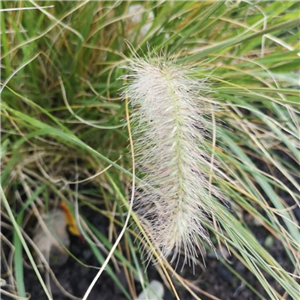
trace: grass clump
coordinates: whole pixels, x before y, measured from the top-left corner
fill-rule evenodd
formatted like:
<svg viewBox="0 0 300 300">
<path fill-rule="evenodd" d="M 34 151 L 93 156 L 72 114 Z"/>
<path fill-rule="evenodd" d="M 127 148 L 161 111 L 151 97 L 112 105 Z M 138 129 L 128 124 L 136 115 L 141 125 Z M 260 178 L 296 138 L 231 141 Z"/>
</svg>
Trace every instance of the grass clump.
<svg viewBox="0 0 300 300">
<path fill-rule="evenodd" d="M 120 94 L 124 82 L 119 78 L 127 74 L 123 67 L 132 55 L 128 40 L 139 57 L 144 58 L 146 53 L 152 57 L 158 53 L 175 62 L 177 68 L 191 68 L 197 81 L 209 83 L 210 90 L 204 95 L 211 105 L 217 105 L 220 109 L 207 111 L 211 122 L 211 134 L 207 144 L 210 162 L 213 167 L 217 161 L 220 180 L 208 176 L 208 183 L 222 191 L 229 207 L 214 200 L 214 215 L 202 225 L 208 230 L 214 247 L 219 250 L 220 261 L 233 274 L 234 282 L 241 283 L 259 299 L 297 298 L 299 271 L 299 176 L 297 168 L 299 161 L 299 79 L 297 67 L 299 63 L 299 2 L 293 1 L 254 2 L 238 1 L 147 1 L 143 2 L 121 1 L 54 1 L 10 1 L 1 3 L 1 112 L 2 134 L 1 149 L 2 167 L 1 184 L 2 262 L 3 293 L 25 298 L 29 289 L 26 282 L 29 262 L 49 299 L 53 298 L 50 280 L 37 263 L 32 238 L 32 223 L 42 222 L 41 215 L 48 213 L 62 201 L 66 203 L 74 216 L 97 265 L 102 265 L 124 226 L 133 176 L 138 182 L 142 179 L 134 176 L 135 167 L 128 149 L 128 135 L 123 121 L 126 116 L 126 105 Z M 196 270 L 196 277 L 201 272 L 204 279 L 197 285 L 179 274 L 155 252 L 154 241 L 148 238 L 146 225 L 132 211 L 131 218 L 133 223 L 125 232 L 102 276 L 113 281 L 126 299 L 136 298 L 140 287 L 149 286 L 148 274 L 140 271 L 145 267 L 140 261 L 138 248 L 135 242 L 142 234 L 146 248 L 159 260 L 155 267 L 166 287 L 175 297 L 184 299 L 189 292 L 195 297 L 223 297 L 205 285 L 205 271 Z M 238 261 L 256 280 L 240 275 L 236 268 Z M 208 254 L 204 259 L 212 264 L 214 259 L 209 246 L 205 244 Z M 58 275 L 44 262 L 47 274 L 53 278 Z M 117 274 L 124 273 L 126 288 Z M 78 259 L 71 251 L 70 260 Z M 260 240 L 260 232 L 264 232 L 264 240 Z M 71 297 L 70 293 L 62 289 L 62 293 Z"/>
</svg>

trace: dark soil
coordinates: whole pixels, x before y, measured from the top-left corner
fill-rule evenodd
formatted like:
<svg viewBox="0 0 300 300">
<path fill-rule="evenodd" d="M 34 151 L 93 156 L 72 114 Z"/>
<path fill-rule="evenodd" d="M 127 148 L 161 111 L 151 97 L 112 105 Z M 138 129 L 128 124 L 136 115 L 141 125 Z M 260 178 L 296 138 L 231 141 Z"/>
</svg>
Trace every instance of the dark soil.
<svg viewBox="0 0 300 300">
<path fill-rule="evenodd" d="M 195 276 L 192 268 L 186 267 L 181 271 L 181 276 L 194 282 L 197 282 L 197 286 L 204 291 L 224 300 L 237 299 L 254 300 L 260 298 L 232 274 L 224 265 L 222 260 L 217 258 L 210 252 L 205 259 L 206 263 L 206 268 L 199 266 L 195 270 Z M 66 263 L 59 267 L 53 267 L 53 271 L 57 279 L 66 291 L 75 296 L 81 299 L 98 270 L 81 265 L 74 258 L 69 257 Z M 126 299 L 118 287 L 112 280 L 107 273 L 103 273 L 90 295 L 89 299 L 94 300 L 117 300 Z M 78 260 L 89 266 L 95 266 L 99 267 L 99 263 L 88 246 L 76 237 L 71 237 L 71 243 L 70 250 Z M 27 267 L 25 270 L 25 281 L 26 291 L 31 294 L 31 299 L 36 300 L 42 300 L 47 299 L 39 283 L 33 270 Z M 257 279 L 235 258 L 232 256 L 228 258 L 231 262 L 230 267 L 236 271 L 262 295 L 267 299 L 269 299 Z M 277 261 L 287 269 L 291 271 L 292 267 L 287 258 L 280 242 L 275 240 L 271 240 L 272 247 L 268 249 Z M 99 218 L 99 214 L 85 208 L 82 213 L 96 226 L 103 229 L 104 234 L 108 224 L 103 224 L 104 218 Z M 266 244 L 266 239 L 270 239 L 268 232 L 260 226 L 252 225 L 252 229 L 257 238 L 262 245 Z M 69 299 L 57 286 L 51 279 L 51 286 L 54 300 L 65 300 Z M 155 268 L 151 265 L 147 270 L 149 280 L 155 279 L 161 282 L 162 281 Z M 184 300 L 195 299 L 185 289 L 176 285 L 180 298 Z M 124 272 L 120 271 L 116 275 L 127 291 L 128 289 Z M 165 300 L 175 299 L 171 292 L 165 287 Z M 141 291 L 141 285 L 136 281 L 137 292 Z M 202 300 L 210 299 L 207 296 L 199 294 Z M 10 299 L 3 294 L 1 299 Z"/>
</svg>

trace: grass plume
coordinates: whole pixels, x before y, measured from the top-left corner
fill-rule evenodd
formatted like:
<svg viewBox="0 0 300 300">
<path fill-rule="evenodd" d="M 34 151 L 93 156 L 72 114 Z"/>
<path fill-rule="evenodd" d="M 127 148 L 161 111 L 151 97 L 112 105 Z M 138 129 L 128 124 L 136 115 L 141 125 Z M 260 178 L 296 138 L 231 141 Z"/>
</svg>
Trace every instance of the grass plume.
<svg viewBox="0 0 300 300">
<path fill-rule="evenodd" d="M 198 250 L 202 251 L 201 242 L 205 241 L 212 246 L 209 236 L 203 225 L 203 220 L 208 221 L 208 216 L 214 213 L 214 205 L 211 197 L 223 198 L 221 193 L 216 187 L 212 187 L 210 196 L 208 189 L 209 183 L 210 155 L 205 146 L 207 137 L 210 136 L 211 127 L 207 113 L 206 100 L 200 94 L 204 87 L 202 82 L 193 77 L 188 69 L 179 68 L 169 62 L 165 63 L 137 59 L 130 62 L 128 77 L 129 81 L 126 92 L 133 109 L 131 119 L 133 126 L 133 132 L 137 165 L 143 180 L 147 184 L 142 187 L 142 192 L 137 197 L 137 211 L 150 225 L 153 242 L 162 252 L 165 257 L 171 257 L 171 263 L 177 258 L 179 253 L 183 249 L 185 259 L 184 263 L 197 257 Z"/>
</svg>

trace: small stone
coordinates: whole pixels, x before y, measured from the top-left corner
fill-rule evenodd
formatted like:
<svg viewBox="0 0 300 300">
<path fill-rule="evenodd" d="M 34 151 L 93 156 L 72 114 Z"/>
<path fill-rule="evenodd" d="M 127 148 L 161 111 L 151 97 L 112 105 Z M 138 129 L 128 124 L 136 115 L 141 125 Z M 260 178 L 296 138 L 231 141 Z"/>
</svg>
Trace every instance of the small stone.
<svg viewBox="0 0 300 300">
<path fill-rule="evenodd" d="M 161 300 L 164 295 L 164 288 L 162 284 L 158 281 L 156 280 L 152 280 L 147 288 L 138 296 L 137 300 L 150 300 L 148 299 L 155 300 Z"/>
<path fill-rule="evenodd" d="M 272 236 L 270 234 L 265 240 L 264 244 L 266 248 L 270 248 L 274 246 L 274 240 Z"/>
</svg>

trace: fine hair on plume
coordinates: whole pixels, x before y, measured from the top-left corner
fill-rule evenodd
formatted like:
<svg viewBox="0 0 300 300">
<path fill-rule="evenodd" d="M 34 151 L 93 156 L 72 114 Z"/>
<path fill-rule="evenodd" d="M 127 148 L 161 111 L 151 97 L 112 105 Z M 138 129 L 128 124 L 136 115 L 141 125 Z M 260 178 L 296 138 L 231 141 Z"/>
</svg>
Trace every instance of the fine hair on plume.
<svg viewBox="0 0 300 300">
<path fill-rule="evenodd" d="M 135 54 L 133 59 L 127 59 L 124 91 L 122 96 L 128 99 L 131 110 L 130 121 L 132 133 L 137 174 L 141 180 L 136 184 L 135 210 L 148 234 L 148 238 L 161 256 L 166 258 L 177 267 L 180 254 L 184 257 L 183 266 L 187 263 L 194 265 L 199 254 L 203 256 L 204 242 L 214 249 L 204 223 L 212 224 L 212 219 L 217 213 L 216 202 L 225 198 L 220 190 L 211 184 L 211 178 L 218 169 L 215 160 L 212 166 L 212 147 L 211 139 L 213 126 L 210 117 L 214 105 L 205 96 L 207 89 L 204 81 L 197 79 L 191 67 L 177 67 L 175 61 L 163 59 L 156 56 L 151 58 L 140 58 Z M 153 258 L 150 249 L 148 259 Z"/>
</svg>

